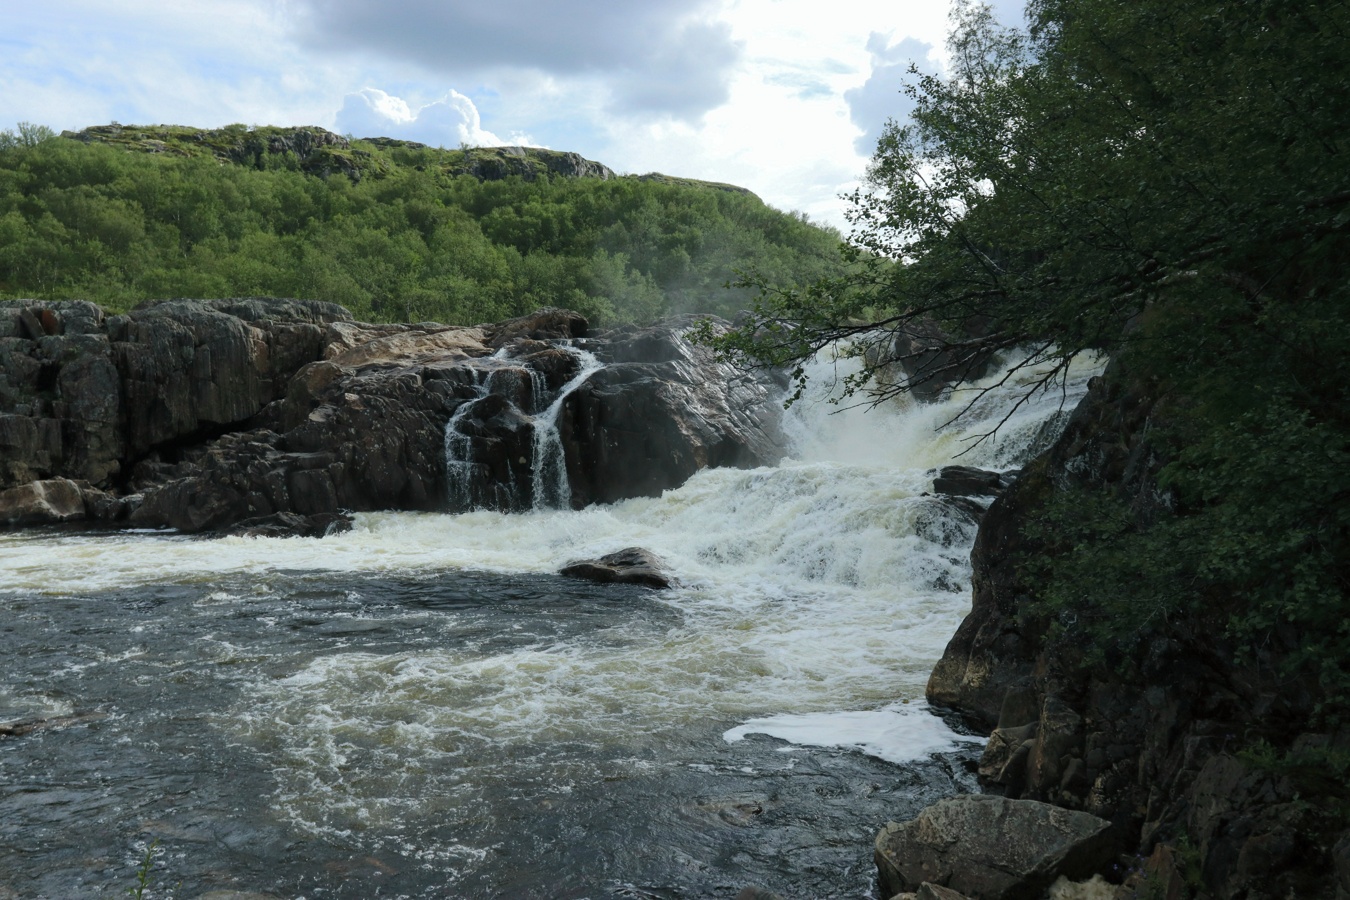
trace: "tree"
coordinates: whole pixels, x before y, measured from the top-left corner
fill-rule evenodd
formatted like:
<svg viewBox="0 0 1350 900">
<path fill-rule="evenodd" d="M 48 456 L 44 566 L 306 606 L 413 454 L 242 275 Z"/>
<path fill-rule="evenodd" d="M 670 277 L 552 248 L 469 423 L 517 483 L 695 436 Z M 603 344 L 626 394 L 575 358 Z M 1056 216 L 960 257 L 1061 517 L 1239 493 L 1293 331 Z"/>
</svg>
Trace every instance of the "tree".
<svg viewBox="0 0 1350 900">
<path fill-rule="evenodd" d="M 50 127 L 26 122 L 19 122 L 15 130 L 0 130 L 0 151 L 6 150 L 18 147 L 25 148 L 33 147 L 56 136 L 55 132 Z"/>
<path fill-rule="evenodd" d="M 872 361 L 850 386 L 859 388 L 896 342 L 934 318 L 948 329 L 947 353 L 881 394 L 911 389 L 916 381 L 965 370 L 991 352 L 1022 345 L 1031 351 L 1025 365 L 1050 362 L 1050 379 L 1081 351 L 1117 353 L 1131 342 L 1162 340 L 1195 315 L 1222 327 L 1233 315 L 1259 319 L 1307 289 L 1303 282 L 1332 244 L 1343 245 L 1350 196 L 1343 143 L 1350 114 L 1344 53 L 1348 17 L 1343 5 L 1264 0 L 1250 3 L 1087 0 L 1035 0 L 1028 9 L 1028 31 L 999 28 L 985 7 L 966 2 L 954 13 L 950 75 L 918 77 L 909 92 L 917 107 L 909 121 L 888 123 L 867 174 L 867 188 L 851 197 L 853 273 L 796 290 L 765 292 L 748 327 L 723 341 L 723 347 L 769 365 L 799 362 L 837 338 L 851 338 L 853 352 Z M 1340 292 L 1334 279 L 1318 284 Z"/>
<path fill-rule="evenodd" d="M 796 365 L 833 340 L 847 337 L 866 364 L 848 386 L 858 391 L 906 335 L 945 333 L 906 380 L 880 388 L 878 396 L 913 389 L 926 378 L 962 373 L 990 352 L 1020 346 L 1053 378 L 1080 352 L 1105 352 L 1116 360 L 1109 373 L 1168 400 L 1171 417 L 1148 435 L 1170 514 L 1143 518 L 1107 485 L 1045 500 L 1043 525 L 1067 549 L 1037 576 L 1040 613 L 1073 621 L 1109 656 L 1129 660 L 1137 643 L 1159 633 L 1226 635 L 1240 654 L 1281 646 L 1286 673 L 1317 684 L 1326 720 L 1350 717 L 1350 245 L 1350 56 L 1350 7 L 1337 1 L 1033 0 L 1025 31 L 1000 28 L 980 5 L 957 10 L 948 76 L 915 77 L 912 119 L 887 126 L 852 211 L 854 272 L 795 291 L 766 291 L 749 322 L 720 345 L 759 364 Z"/>
</svg>

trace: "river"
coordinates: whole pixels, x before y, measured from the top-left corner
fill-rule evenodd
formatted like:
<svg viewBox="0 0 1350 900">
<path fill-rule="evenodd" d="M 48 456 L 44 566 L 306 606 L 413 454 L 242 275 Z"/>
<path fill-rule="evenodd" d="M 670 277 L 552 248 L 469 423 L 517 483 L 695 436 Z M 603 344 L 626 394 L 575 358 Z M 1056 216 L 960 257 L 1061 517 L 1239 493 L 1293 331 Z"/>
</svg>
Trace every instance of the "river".
<svg viewBox="0 0 1350 900">
<path fill-rule="evenodd" d="M 359 514 L 352 532 L 321 539 L 196 538 L 176 534 L 34 530 L 0 535 L 0 734 L 0 824 L 0 898 L 124 897 L 148 853 L 146 898 L 191 898 L 226 889 L 290 898 L 596 897 L 663 898 L 730 897 L 749 884 L 797 897 L 869 897 L 875 884 L 869 844 L 877 828 L 952 793 L 976 789 L 970 766 L 980 747 L 926 709 L 922 693 L 930 669 L 969 606 L 969 551 L 975 528 L 927 493 L 935 467 L 953 462 L 1003 470 L 1021 465 L 1079 399 L 1092 366 L 1077 367 L 1065 389 L 1040 393 L 981 445 L 970 440 L 1006 413 L 1015 383 L 993 390 L 956 426 L 940 428 L 972 395 L 933 405 L 844 409 L 825 400 L 831 363 L 819 363 L 815 390 L 788 414 L 791 456 L 774 469 L 704 471 L 665 496 L 573 511 Z M 584 584 L 551 574 L 566 562 L 639 545 L 663 556 L 682 584 L 672 591 Z"/>
</svg>

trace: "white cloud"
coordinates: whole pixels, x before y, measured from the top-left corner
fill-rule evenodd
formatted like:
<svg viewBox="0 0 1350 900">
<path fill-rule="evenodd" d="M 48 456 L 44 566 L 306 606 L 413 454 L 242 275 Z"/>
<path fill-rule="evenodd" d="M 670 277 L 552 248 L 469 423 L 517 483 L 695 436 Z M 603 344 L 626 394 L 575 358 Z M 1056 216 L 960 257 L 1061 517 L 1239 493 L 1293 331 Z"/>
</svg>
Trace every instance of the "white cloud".
<svg viewBox="0 0 1350 900">
<path fill-rule="evenodd" d="M 410 62 L 459 79 L 468 73 L 495 70 L 522 70 L 599 85 L 614 110 L 627 114 L 656 115 L 692 120 L 726 100 L 726 83 L 741 53 L 726 24 L 716 18 L 715 0 L 645 0 L 631 4 L 608 0 L 402 0 L 291 0 L 288 13 L 296 39 L 306 47 L 399 63 Z"/>
<path fill-rule="evenodd" d="M 471 99 L 453 89 L 440 99 L 413 110 L 403 99 L 376 88 L 366 88 L 346 95 L 342 108 L 337 114 L 335 127 L 339 132 L 360 137 L 387 137 L 416 141 L 435 146 L 454 147 L 464 144 L 475 146 L 494 146 L 506 143 L 493 133 L 482 128 L 479 111 Z"/>
</svg>

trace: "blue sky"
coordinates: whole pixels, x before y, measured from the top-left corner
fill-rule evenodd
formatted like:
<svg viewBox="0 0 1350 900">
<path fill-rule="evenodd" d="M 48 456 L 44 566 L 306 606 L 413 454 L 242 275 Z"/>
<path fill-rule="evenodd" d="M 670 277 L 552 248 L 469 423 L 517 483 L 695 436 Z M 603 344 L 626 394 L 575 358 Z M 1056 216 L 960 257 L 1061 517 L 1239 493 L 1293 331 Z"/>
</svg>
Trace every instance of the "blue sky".
<svg viewBox="0 0 1350 900">
<path fill-rule="evenodd" d="M 737 183 L 753 190 L 769 203 L 845 228 L 841 194 L 856 185 L 884 119 L 906 111 L 899 88 L 910 60 L 927 69 L 940 68 L 950 0 L 644 0 L 640 3 L 588 0 L 129 0 L 0 0 L 0 128 L 25 120 L 63 130 L 96 124 L 317 125 L 358 136 L 391 136 L 442 145 L 527 143 L 578 152 L 623 172 L 651 172 Z M 998 0 L 1000 18 L 1018 21 L 1016 0 Z"/>
</svg>

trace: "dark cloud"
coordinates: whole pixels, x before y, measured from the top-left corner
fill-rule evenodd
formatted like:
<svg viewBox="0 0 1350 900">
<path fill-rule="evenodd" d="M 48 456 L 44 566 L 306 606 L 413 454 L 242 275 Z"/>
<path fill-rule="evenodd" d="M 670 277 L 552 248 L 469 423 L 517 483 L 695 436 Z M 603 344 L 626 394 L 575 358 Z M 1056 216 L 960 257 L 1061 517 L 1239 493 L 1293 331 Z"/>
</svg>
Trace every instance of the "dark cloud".
<svg viewBox="0 0 1350 900">
<path fill-rule="evenodd" d="M 695 117 L 727 100 L 727 82 L 741 47 L 731 39 L 729 25 L 708 20 L 709 0 L 646 0 L 635 4 L 580 0 L 404 0 L 395 4 L 378 0 L 294 0 L 299 34 L 303 42 L 329 50 L 362 50 L 416 62 L 452 74 L 499 67 L 528 69 L 563 77 L 599 77 L 611 86 L 613 105 L 623 111 Z"/>
<path fill-rule="evenodd" d="M 915 79 L 908 73 L 912 64 L 924 68 L 929 54 L 933 49 L 931 44 L 908 37 L 893 45 L 888 45 L 886 35 L 872 33 L 866 46 L 872 56 L 872 73 L 864 85 L 845 92 L 845 99 L 849 106 L 851 121 L 865 132 L 855 140 L 855 146 L 861 154 L 869 156 L 875 151 L 877 141 L 887 120 L 904 121 L 913 107 L 912 101 L 903 93 L 903 88 Z"/>
</svg>

